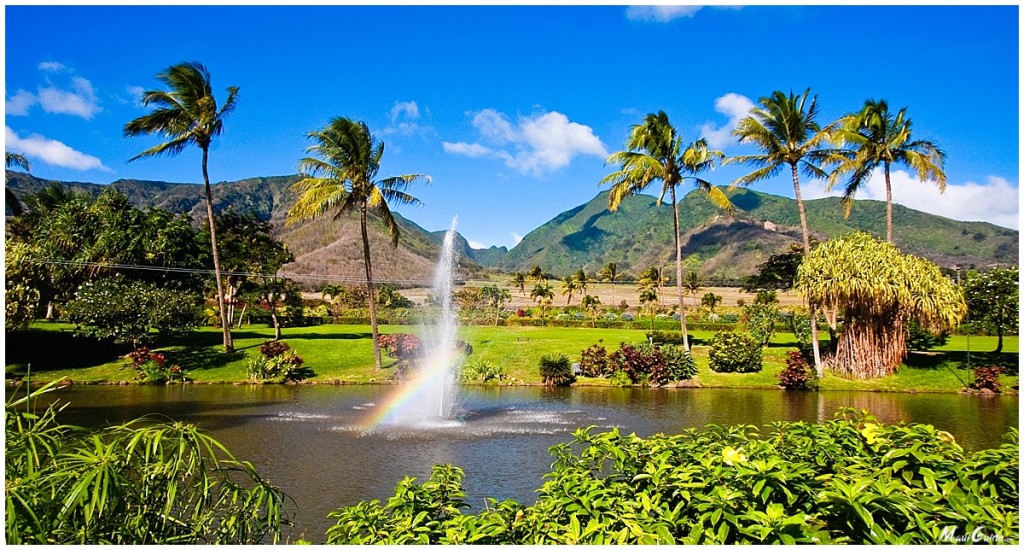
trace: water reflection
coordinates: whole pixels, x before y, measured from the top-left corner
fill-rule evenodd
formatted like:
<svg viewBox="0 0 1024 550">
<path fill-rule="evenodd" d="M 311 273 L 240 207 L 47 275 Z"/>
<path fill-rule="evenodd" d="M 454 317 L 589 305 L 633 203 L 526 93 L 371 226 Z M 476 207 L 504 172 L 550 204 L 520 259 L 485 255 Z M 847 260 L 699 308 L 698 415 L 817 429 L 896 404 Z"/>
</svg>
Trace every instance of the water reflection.
<svg viewBox="0 0 1024 550">
<path fill-rule="evenodd" d="M 95 427 L 120 423 L 148 413 L 194 422 L 220 439 L 239 457 L 248 460 L 295 499 L 299 512 L 295 534 L 320 543 L 330 522 L 325 515 L 334 508 L 373 498 L 385 500 L 404 475 L 426 479 L 434 463 L 452 463 L 464 469 L 468 502 L 479 510 L 487 497 L 532 503 L 552 460 L 547 448 L 570 440 L 570 432 L 581 426 L 614 427 L 643 436 L 675 432 L 712 423 L 765 425 L 780 420 L 828 421 L 841 406 L 867 409 L 885 422 L 912 421 L 930 423 L 951 433 L 968 449 L 996 446 L 1007 427 L 1018 425 L 1018 400 L 1016 396 L 983 397 L 942 394 L 895 394 L 856 392 L 795 392 L 731 389 L 680 389 L 481 387 L 467 389 L 459 419 L 432 430 L 368 428 L 365 423 L 395 388 L 384 386 L 266 386 L 196 385 L 184 386 L 70 387 L 55 394 L 70 405 L 61 416 L 65 422 Z"/>
</svg>

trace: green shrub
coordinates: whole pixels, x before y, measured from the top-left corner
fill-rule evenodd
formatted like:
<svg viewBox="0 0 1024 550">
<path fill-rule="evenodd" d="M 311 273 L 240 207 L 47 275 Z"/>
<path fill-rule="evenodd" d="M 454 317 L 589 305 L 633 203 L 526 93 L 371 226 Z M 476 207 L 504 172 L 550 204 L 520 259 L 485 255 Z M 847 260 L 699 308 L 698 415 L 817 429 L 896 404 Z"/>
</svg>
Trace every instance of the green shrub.
<svg viewBox="0 0 1024 550">
<path fill-rule="evenodd" d="M 481 512 L 466 515 L 461 469 L 436 465 L 430 480 L 419 486 L 411 477 L 403 480 L 385 506 L 375 500 L 340 509 L 330 515 L 339 521 L 328 532 L 328 543 L 349 544 L 624 544 L 937 544 L 953 527 L 961 537 L 979 527 L 996 541 L 1014 545 L 1019 539 L 1019 450 L 1017 429 L 1010 430 L 1002 447 L 967 454 L 949 434 L 923 424 L 885 425 L 865 412 L 846 409 L 825 423 L 777 422 L 763 434 L 753 426 L 709 426 L 675 435 L 639 436 L 579 429 L 571 442 L 550 448 L 554 461 L 534 505 L 525 506 L 511 500 L 489 500 Z"/>
<path fill-rule="evenodd" d="M 693 378 L 697 373 L 697 364 L 691 353 L 685 350 L 682 346 L 670 345 L 663 345 L 659 348 L 667 364 L 670 374 L 669 381 L 688 380 Z"/>
<path fill-rule="evenodd" d="M 776 320 L 778 312 L 777 304 L 755 304 L 743 307 L 744 315 L 747 320 L 747 329 L 753 340 L 763 347 L 767 345 L 774 333 Z"/>
<path fill-rule="evenodd" d="M 631 386 L 633 382 L 629 375 L 624 372 L 620 370 L 612 373 L 609 377 L 609 381 L 612 386 L 618 387 L 622 387 Z"/>
<path fill-rule="evenodd" d="M 787 323 L 799 346 L 803 348 L 809 347 L 811 342 L 811 332 L 810 315 L 794 314 L 789 315 L 786 319 Z"/>
<path fill-rule="evenodd" d="M 251 380 L 264 381 L 273 380 L 279 382 L 302 380 L 314 376 L 313 370 L 308 367 L 304 366 L 304 361 L 287 343 L 278 341 L 268 341 L 260 346 L 260 354 L 248 360 L 247 365 L 247 375 Z"/>
<path fill-rule="evenodd" d="M 545 384 L 553 386 L 567 386 L 575 382 L 576 378 L 568 357 L 564 354 L 549 354 L 541 357 L 540 362 L 540 374 Z"/>
<path fill-rule="evenodd" d="M 460 376 L 464 381 L 485 382 L 492 380 L 500 380 L 506 377 L 506 369 L 502 366 L 496 366 L 484 360 L 478 360 L 462 366 Z"/>
<path fill-rule="evenodd" d="M 762 347 L 748 335 L 735 332 L 719 332 L 712 339 L 709 352 L 709 364 L 712 371 L 723 373 L 736 373 L 759 372 L 762 368 Z"/>
<path fill-rule="evenodd" d="M 917 320 L 911 319 L 906 326 L 907 331 L 906 342 L 906 346 L 908 350 L 924 351 L 943 346 L 947 343 L 949 335 L 945 331 L 937 334 L 921 326 Z"/>
<path fill-rule="evenodd" d="M 6 544 L 84 545 L 89 544 L 251 544 L 279 540 L 282 525 L 288 525 L 281 517 L 286 495 L 262 478 L 249 462 L 236 459 L 222 444 L 189 423 L 153 424 L 151 419 L 110 427 L 94 432 L 58 423 L 54 406 L 41 413 L 26 409 L 26 398 L 8 400 L 6 407 L 5 460 Z M 34 397 L 53 388 L 53 383 L 35 392 Z"/>
</svg>

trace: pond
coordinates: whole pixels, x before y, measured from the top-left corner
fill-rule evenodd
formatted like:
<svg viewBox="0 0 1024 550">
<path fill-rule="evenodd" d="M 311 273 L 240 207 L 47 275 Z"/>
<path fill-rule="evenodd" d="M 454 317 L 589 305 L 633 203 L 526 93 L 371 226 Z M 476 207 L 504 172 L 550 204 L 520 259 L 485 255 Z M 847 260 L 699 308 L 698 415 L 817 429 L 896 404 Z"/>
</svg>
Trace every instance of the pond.
<svg viewBox="0 0 1024 550">
<path fill-rule="evenodd" d="M 397 388 L 390 386 L 177 385 L 173 386 L 71 386 L 54 394 L 69 405 L 60 418 L 66 423 L 98 427 L 150 414 L 194 422 L 222 441 L 238 458 L 251 461 L 259 471 L 294 498 L 298 509 L 292 534 L 321 544 L 332 521 L 325 516 L 336 508 L 369 499 L 386 500 L 405 474 L 424 480 L 435 463 L 451 463 L 465 470 L 464 487 L 473 509 L 482 508 L 487 497 L 532 503 L 552 460 L 547 448 L 571 440 L 571 432 L 578 427 L 593 426 L 646 436 L 656 433 L 677 433 L 686 428 L 710 424 L 763 424 L 783 420 L 826 421 L 841 407 L 865 408 L 885 422 L 911 421 L 929 423 L 952 433 L 967 450 L 998 446 L 1005 429 L 1018 426 L 1018 397 L 854 392 L 789 392 L 768 390 L 605 388 L 473 387 L 463 389 L 461 419 L 424 429 L 379 428 L 371 425 Z"/>
</svg>

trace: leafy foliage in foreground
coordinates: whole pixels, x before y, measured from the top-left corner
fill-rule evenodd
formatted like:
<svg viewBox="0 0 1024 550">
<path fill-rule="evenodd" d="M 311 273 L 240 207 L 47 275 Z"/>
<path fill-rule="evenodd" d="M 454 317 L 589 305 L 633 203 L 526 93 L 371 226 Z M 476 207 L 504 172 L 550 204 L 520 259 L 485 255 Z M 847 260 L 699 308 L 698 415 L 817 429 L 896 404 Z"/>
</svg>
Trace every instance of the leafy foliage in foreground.
<svg viewBox="0 0 1024 550">
<path fill-rule="evenodd" d="M 585 428 L 574 433 L 575 442 L 551 448 L 556 460 L 535 504 L 527 507 L 511 500 L 489 502 L 486 510 L 474 515 L 460 513 L 466 506 L 459 468 L 439 464 L 423 485 L 405 477 L 386 505 L 375 500 L 340 509 L 329 515 L 339 519 L 328 531 L 328 544 L 386 543 L 483 544 L 596 544 L 873 543 L 932 544 L 942 540 L 944 529 L 955 527 L 958 535 L 975 531 L 1015 544 L 1019 529 L 1018 494 L 1019 464 L 1018 431 L 1010 430 L 1002 447 L 967 454 L 949 434 L 923 424 L 884 425 L 865 412 L 847 409 L 825 424 L 777 422 L 763 435 L 754 426 L 708 427 L 673 436 L 622 436 L 617 430 L 596 434 Z"/>
<path fill-rule="evenodd" d="M 235 459 L 224 446 L 192 425 L 180 423 L 153 424 L 137 421 L 92 432 L 58 423 L 54 406 L 39 414 L 24 410 L 28 397 L 9 400 L 6 406 L 5 499 L 5 537 L 8 544 L 151 544 L 198 543 L 255 544 L 268 535 L 276 543 L 281 533 L 284 493 L 260 476 L 251 463 Z M 50 390 L 52 384 L 35 393 Z"/>
</svg>

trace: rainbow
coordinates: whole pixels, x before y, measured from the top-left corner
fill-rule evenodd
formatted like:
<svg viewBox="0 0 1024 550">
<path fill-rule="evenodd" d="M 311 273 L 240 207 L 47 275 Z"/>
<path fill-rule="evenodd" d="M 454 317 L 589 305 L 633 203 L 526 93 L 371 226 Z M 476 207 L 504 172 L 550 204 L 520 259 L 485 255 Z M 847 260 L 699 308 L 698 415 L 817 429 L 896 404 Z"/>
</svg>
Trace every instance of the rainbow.
<svg viewBox="0 0 1024 550">
<path fill-rule="evenodd" d="M 444 415 L 442 408 L 445 404 L 445 398 L 451 399 L 438 389 L 444 387 L 445 378 L 451 375 L 451 353 L 444 353 L 439 357 L 434 357 L 415 379 L 403 383 L 398 390 L 389 395 L 384 402 L 363 425 L 370 429 L 401 422 L 414 424 L 437 419 Z"/>
</svg>

